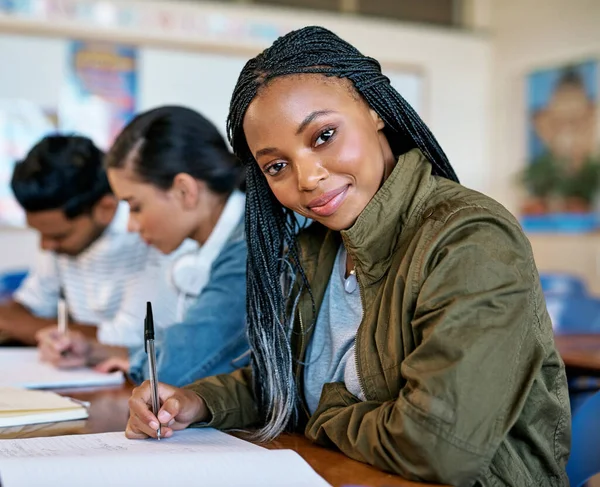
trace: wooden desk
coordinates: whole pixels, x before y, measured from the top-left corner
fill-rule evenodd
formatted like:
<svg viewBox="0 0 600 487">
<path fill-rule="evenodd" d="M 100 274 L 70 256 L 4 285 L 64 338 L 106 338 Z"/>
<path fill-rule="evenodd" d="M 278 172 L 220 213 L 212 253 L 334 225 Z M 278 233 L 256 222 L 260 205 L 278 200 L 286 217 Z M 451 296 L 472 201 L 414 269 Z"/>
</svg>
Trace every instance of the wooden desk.
<svg viewBox="0 0 600 487">
<path fill-rule="evenodd" d="M 579 375 L 584 374 L 594 376 L 600 376 L 600 334 L 583 334 L 581 335 L 559 335 L 555 336 L 555 342 L 558 350 L 565 363 L 566 368 L 571 372 Z"/>
<path fill-rule="evenodd" d="M 91 403 L 89 418 L 85 420 L 74 421 L 44 425 L 34 425 L 22 427 L 0 428 L 0 439 L 63 435 L 124 431 L 128 416 L 128 400 L 132 387 L 126 384 L 118 387 L 108 388 L 60 390 L 59 393 Z M 373 487 L 418 487 L 426 484 L 411 482 L 394 475 L 387 474 L 365 464 L 352 460 L 340 453 L 314 445 L 301 435 L 293 434 L 284 434 L 274 441 L 263 446 L 270 449 L 290 449 L 296 451 L 310 464 L 313 469 L 334 487 L 352 484 Z"/>
<path fill-rule="evenodd" d="M 431 487 L 432 484 L 425 484 L 408 481 L 394 475 L 384 473 L 368 465 L 355 461 L 336 451 L 323 448 L 312 443 L 302 435 L 296 434 L 284 434 L 274 441 L 263 446 L 270 449 L 290 449 L 295 451 L 307 461 L 315 471 L 334 487 L 340 487 L 348 484 L 375 487 L 417 487 L 427 485 Z"/>
</svg>

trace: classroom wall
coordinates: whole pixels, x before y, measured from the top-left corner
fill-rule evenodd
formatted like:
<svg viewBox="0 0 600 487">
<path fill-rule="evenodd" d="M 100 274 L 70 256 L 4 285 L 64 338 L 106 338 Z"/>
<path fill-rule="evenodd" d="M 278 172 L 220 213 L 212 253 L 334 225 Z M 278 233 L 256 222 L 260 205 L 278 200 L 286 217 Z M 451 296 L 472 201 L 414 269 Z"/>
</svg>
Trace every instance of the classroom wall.
<svg viewBox="0 0 600 487">
<path fill-rule="evenodd" d="M 18 271 L 29 268 L 38 246 L 39 238 L 37 233 L 27 229 L 5 228 L 0 230 L 0 272 L 14 271 Z"/>
<path fill-rule="evenodd" d="M 292 29 L 317 24 L 327 27 L 358 47 L 363 52 L 380 60 L 386 69 L 400 67 L 417 71 L 423 76 L 424 96 L 423 116 L 444 147 L 464 184 L 485 192 L 489 192 L 492 180 L 490 163 L 491 47 L 489 39 L 481 34 L 376 20 L 309 12 L 291 12 L 287 10 L 202 3 L 194 6 L 169 2 L 169 9 L 199 9 L 207 15 L 218 15 L 235 20 L 258 21 Z M 179 45 L 187 51 L 194 50 L 194 41 L 204 50 L 214 47 L 216 53 L 223 52 L 230 55 L 250 57 L 267 45 L 259 42 L 255 44 L 242 44 L 233 39 L 202 39 L 200 32 L 197 39 L 159 38 L 155 35 L 145 40 L 143 32 L 132 36 L 122 32 L 82 30 L 65 24 L 59 27 L 67 37 L 105 37 L 109 40 L 141 42 L 151 41 L 154 50 L 161 51 L 161 43 L 165 45 L 163 56 L 170 56 L 169 50 L 177 50 Z M 19 20 L 0 19 L 0 30 L 20 33 L 57 35 L 56 25 L 26 25 Z M 183 78 L 169 83 L 167 70 L 161 69 L 158 62 L 146 74 L 159 80 L 157 86 L 174 101 L 184 102 L 177 97 L 177 84 L 190 83 Z M 12 242 L 10 248 L 28 248 L 32 240 L 30 232 L 0 229 L 0 241 Z M 214 97 L 210 92 L 198 92 L 196 98 L 188 103 L 199 108 Z M 0 252 L 0 271 L 15 265 L 15 260 L 10 253 Z M 42 97 L 44 88 L 38 80 L 28 80 Z M 190 71 L 207 68 L 190 66 Z M 33 52 L 28 62 L 37 58 Z M 160 2 L 145 2 L 149 6 Z M 147 97 L 142 89 L 141 98 Z"/>
<path fill-rule="evenodd" d="M 493 122 L 491 134 L 492 153 L 490 172 L 494 185 L 490 187 L 490 194 L 508 207 L 512 212 L 517 212 L 520 202 L 520 192 L 514 182 L 515 174 L 525 165 L 526 149 L 526 75 L 533 70 L 600 56 L 600 2 L 596 0 L 503 0 L 492 2 L 490 18 L 493 46 L 493 74 L 492 78 Z"/>
</svg>

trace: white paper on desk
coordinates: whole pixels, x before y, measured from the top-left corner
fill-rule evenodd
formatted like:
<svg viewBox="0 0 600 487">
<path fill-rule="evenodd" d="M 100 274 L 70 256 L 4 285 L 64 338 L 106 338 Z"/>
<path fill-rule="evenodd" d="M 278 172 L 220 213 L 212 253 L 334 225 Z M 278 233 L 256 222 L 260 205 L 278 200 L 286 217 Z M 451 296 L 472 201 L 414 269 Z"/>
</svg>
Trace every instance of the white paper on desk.
<svg viewBox="0 0 600 487">
<path fill-rule="evenodd" d="M 0 349 L 0 386 L 6 386 L 21 387 L 33 389 L 46 388 L 58 388 L 81 387 L 116 385 L 123 383 L 124 379 L 122 372 L 117 372 L 108 374 L 100 373 L 88 368 L 74 369 L 58 369 L 52 365 L 40 362 L 37 349 L 28 347 L 10 347 Z"/>
<path fill-rule="evenodd" d="M 290 450 L 268 450 L 212 429 L 189 429 L 176 433 L 172 438 L 159 440 L 127 440 L 122 432 L 91 435 L 81 435 L 0 441 L 0 477 L 3 487 L 31 487 L 41 485 L 59 485 L 63 487 L 89 487 L 122 486 L 159 487 L 185 485 L 203 485 L 213 487 L 282 487 L 330 487 L 298 454 Z"/>
</svg>

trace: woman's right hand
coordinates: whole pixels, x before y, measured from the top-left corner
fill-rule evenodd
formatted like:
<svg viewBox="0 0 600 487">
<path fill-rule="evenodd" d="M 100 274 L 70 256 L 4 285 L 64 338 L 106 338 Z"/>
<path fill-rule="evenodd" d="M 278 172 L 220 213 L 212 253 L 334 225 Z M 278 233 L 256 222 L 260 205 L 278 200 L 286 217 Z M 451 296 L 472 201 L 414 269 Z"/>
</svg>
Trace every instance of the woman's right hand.
<svg viewBox="0 0 600 487">
<path fill-rule="evenodd" d="M 150 381 L 146 381 L 134 389 L 129 400 L 130 415 L 125 432 L 126 437 L 130 439 L 142 439 L 150 437 L 156 438 L 159 422 L 161 426 L 161 437 L 172 437 L 173 431 L 185 429 L 192 423 L 208 420 L 209 413 L 205 403 L 199 396 L 192 391 L 186 389 L 178 388 L 162 383 L 158 384 L 159 401 L 162 405 L 158 413 L 158 418 L 151 412 L 151 390 Z"/>
<path fill-rule="evenodd" d="M 36 339 L 38 343 L 38 350 L 42 361 L 50 363 L 59 368 L 76 368 L 88 365 L 91 352 L 91 340 L 84 336 L 81 332 L 74 330 L 70 330 L 65 334 L 60 333 L 57 326 L 51 326 L 40 330 L 36 334 Z"/>
</svg>

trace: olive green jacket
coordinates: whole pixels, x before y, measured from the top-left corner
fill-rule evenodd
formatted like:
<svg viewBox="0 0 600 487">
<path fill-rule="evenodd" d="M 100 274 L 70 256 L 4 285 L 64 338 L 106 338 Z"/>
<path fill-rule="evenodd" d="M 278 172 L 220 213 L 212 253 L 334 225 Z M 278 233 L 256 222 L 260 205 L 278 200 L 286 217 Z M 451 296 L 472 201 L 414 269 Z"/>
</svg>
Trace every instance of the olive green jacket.
<svg viewBox="0 0 600 487">
<path fill-rule="evenodd" d="M 460 486 L 492 486 L 533 487 L 569 485 L 564 471 L 570 448 L 570 411 L 564 365 L 556 350 L 552 330 L 530 245 L 514 217 L 497 202 L 448 180 L 431 175 L 431 166 L 417 149 L 401 156 L 393 172 L 350 229 L 337 234 L 313 223 L 300 238 L 303 265 L 319 310 L 341 239 L 355 262 L 364 312 L 356 339 L 357 370 L 366 401 L 361 401 L 347 391 L 343 383 L 325 384 L 318 409 L 306 424 L 305 435 L 316 443 L 337 448 L 352 458 L 411 479 Z M 204 398 L 213 416 L 210 425 L 221 429 L 250 427 L 259 421 L 248 368 L 230 374 L 204 379 L 188 386 Z M 298 330 L 315 320 L 307 294 L 299 302 Z M 309 338 L 303 333 L 293 345 L 297 358 L 303 358 Z M 302 390 L 302 366 L 297 366 L 297 380 Z"/>
</svg>

